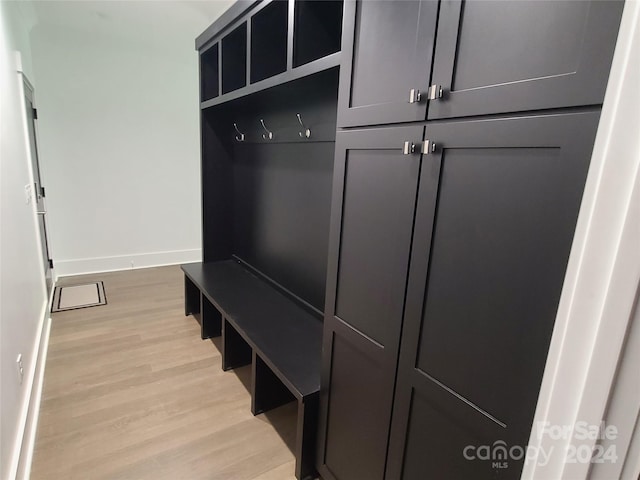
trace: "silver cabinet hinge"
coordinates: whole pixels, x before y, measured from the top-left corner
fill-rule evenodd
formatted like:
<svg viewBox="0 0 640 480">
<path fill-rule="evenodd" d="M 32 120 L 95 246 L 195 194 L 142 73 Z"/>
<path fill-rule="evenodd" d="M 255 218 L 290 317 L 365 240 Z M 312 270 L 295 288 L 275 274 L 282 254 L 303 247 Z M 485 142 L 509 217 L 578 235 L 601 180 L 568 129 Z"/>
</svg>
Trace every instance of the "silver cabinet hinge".
<svg viewBox="0 0 640 480">
<path fill-rule="evenodd" d="M 408 141 L 405 141 L 403 147 L 403 155 L 407 155 L 415 153 L 415 149 L 416 145 L 412 142 Z"/>
<path fill-rule="evenodd" d="M 422 96 L 420 90 L 416 89 L 410 89 L 409 103 L 419 103 L 421 100 Z"/>
<path fill-rule="evenodd" d="M 441 86 L 437 85 L 434 84 L 429 87 L 428 92 L 428 99 L 430 100 L 434 100 L 439 99 L 443 97 L 443 90 Z"/>
<path fill-rule="evenodd" d="M 434 153 L 436 150 L 436 143 L 432 141 L 428 140 L 424 140 L 422 143 L 421 149 L 421 153 L 426 154 Z"/>
</svg>

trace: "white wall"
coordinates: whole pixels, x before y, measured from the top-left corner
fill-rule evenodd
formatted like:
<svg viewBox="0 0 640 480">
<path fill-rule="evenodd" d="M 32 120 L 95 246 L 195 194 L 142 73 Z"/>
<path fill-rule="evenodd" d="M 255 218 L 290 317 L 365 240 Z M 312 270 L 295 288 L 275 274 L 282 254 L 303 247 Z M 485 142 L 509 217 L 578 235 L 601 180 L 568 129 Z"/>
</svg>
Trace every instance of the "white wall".
<svg viewBox="0 0 640 480">
<path fill-rule="evenodd" d="M 199 259 L 200 229 L 197 63 L 193 46 L 195 36 L 232 3 L 228 2 L 58 2 L 0 1 L 0 183 L 0 479 L 28 476 L 31 449 L 35 432 L 43 356 L 38 357 L 38 345 L 46 353 L 48 325 L 47 300 L 35 205 L 25 202 L 25 186 L 33 183 L 27 137 L 22 81 L 17 71 L 19 66 L 36 88 L 36 103 L 39 109 L 40 164 L 47 191 L 52 254 L 57 261 L 58 274 L 126 268 Z M 18 379 L 16 358 L 22 353 L 25 374 L 22 385 Z M 85 29 L 68 28 L 72 22 Z M 21 52 L 21 62 L 17 62 L 15 52 Z"/>
<path fill-rule="evenodd" d="M 211 21 L 201 15 L 191 30 L 183 28 L 178 35 L 168 29 L 155 38 L 139 39 L 115 20 L 97 32 L 61 25 L 42 23 L 33 28 L 31 39 L 38 85 L 39 136 L 43 182 L 46 187 L 51 251 L 57 276 L 201 260 L 198 67 L 194 39 Z M 120 2 L 96 3 L 108 20 L 110 9 L 120 9 Z M 152 11 L 165 3 L 142 2 L 131 6 Z M 173 47 L 167 47 L 167 37 L 176 36 Z M 223 11 L 229 3 L 221 3 L 219 10 Z"/>
<path fill-rule="evenodd" d="M 33 203 L 27 204 L 25 200 L 25 185 L 33 183 L 27 141 L 23 91 L 17 71 L 15 51 L 21 51 L 24 71 L 29 72 L 31 63 L 28 42 L 28 31 L 19 4 L 15 2 L 0 2 L 1 15 L 0 32 L 0 126 L 1 130 L 0 165 L 0 380 L 0 479 L 9 478 L 16 467 L 16 453 L 21 442 L 30 390 L 30 378 L 35 366 L 36 345 L 47 303 L 36 216 Z M 21 353 L 23 357 L 25 375 L 21 386 L 18 381 L 16 358 Z M 28 74 L 33 82 L 33 75 Z"/>
</svg>

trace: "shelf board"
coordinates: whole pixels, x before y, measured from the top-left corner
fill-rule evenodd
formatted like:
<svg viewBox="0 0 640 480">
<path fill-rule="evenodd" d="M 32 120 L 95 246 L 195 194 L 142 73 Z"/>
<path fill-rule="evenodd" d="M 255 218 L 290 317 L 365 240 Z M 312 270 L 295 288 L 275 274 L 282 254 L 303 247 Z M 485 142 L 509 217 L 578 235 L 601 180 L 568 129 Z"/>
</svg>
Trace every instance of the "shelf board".
<svg viewBox="0 0 640 480">
<path fill-rule="evenodd" d="M 320 382 L 322 333 L 322 322 L 234 260 L 205 263 L 195 263 L 182 265 L 182 269 L 187 276 L 240 334 L 284 384 L 300 399 L 319 391 Z"/>
<path fill-rule="evenodd" d="M 215 106 L 264 90 L 320 72 L 340 65 L 340 51 L 327 56 L 276 75 L 266 79 L 222 95 L 218 97 L 201 102 L 201 109 L 206 109 Z"/>
</svg>

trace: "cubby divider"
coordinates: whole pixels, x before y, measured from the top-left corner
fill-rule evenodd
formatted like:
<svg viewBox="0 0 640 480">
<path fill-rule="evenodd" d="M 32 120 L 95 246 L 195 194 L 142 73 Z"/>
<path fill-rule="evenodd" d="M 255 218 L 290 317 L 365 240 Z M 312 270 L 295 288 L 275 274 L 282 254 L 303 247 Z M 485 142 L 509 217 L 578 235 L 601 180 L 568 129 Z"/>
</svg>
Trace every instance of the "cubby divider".
<svg viewBox="0 0 640 480">
<path fill-rule="evenodd" d="M 185 295 L 185 316 L 193 315 L 200 325 L 201 323 L 201 303 L 200 292 L 199 288 L 186 275 L 184 279 Z"/>
</svg>

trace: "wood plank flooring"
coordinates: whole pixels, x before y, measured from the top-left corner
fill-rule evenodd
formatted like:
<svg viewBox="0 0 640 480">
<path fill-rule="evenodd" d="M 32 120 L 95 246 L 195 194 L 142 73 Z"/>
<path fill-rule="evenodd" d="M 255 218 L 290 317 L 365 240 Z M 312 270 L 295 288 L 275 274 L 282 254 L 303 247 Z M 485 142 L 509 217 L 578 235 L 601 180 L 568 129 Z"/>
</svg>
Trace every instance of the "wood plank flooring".
<svg viewBox="0 0 640 480">
<path fill-rule="evenodd" d="M 219 339 L 203 341 L 199 336 L 199 326 L 193 317 L 184 317 L 183 296 L 183 278 L 178 266 L 64 278 L 58 284 L 69 285 L 103 280 L 105 287 L 108 305 L 53 314 L 42 401 L 31 478 L 35 480 L 64 479 L 128 479 L 293 480 L 296 404 L 292 403 L 255 417 L 250 413 L 250 367 L 243 367 L 232 372 L 222 372 L 220 362 Z"/>
</svg>

